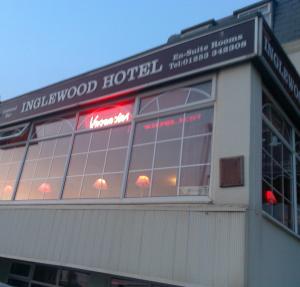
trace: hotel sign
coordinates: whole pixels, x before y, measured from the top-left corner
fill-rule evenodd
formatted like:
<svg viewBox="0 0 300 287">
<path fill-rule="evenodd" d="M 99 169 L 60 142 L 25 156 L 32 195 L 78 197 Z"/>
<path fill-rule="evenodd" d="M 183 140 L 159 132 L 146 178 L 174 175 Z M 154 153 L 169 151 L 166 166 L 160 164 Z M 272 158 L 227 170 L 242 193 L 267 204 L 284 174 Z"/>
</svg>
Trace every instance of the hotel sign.
<svg viewBox="0 0 300 287">
<path fill-rule="evenodd" d="M 192 75 L 226 65 L 238 62 L 254 56 L 256 52 L 255 45 L 255 27 L 256 19 L 251 19 L 192 39 L 187 41 L 161 47 L 148 53 L 145 53 L 116 64 L 96 70 L 24 95 L 4 102 L 0 105 L 0 124 L 1 126 L 11 123 L 29 119 L 38 116 L 70 108 L 105 98 L 114 97 L 139 91 L 144 88 L 149 87 L 172 80 Z"/>
<path fill-rule="evenodd" d="M 266 23 L 263 23 L 262 34 L 262 55 L 268 64 L 274 74 L 283 87 L 286 92 L 291 98 L 294 103 L 300 107 L 300 78 L 298 73 L 277 41 L 268 27 Z"/>
</svg>

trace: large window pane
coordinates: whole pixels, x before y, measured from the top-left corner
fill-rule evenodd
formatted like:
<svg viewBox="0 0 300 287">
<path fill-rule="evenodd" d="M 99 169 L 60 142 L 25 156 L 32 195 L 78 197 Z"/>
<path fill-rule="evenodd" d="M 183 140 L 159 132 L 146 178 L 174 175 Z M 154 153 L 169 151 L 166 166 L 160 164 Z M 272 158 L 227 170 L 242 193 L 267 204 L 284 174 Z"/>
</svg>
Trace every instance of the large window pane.
<svg viewBox="0 0 300 287">
<path fill-rule="evenodd" d="M 178 169 L 174 168 L 170 169 L 156 170 L 153 171 L 153 179 L 152 183 L 151 196 L 155 197 L 156 196 L 176 196 L 177 194 L 178 178 Z"/>
<path fill-rule="evenodd" d="M 16 181 L 17 176 L 20 168 L 21 160 L 23 159 L 25 151 L 25 146 L 19 146 L 21 147 L 16 147 L 4 149 L 0 149 L 0 200 L 10 200 L 12 197 L 14 188 Z"/>
<path fill-rule="evenodd" d="M 128 147 L 128 142 L 130 130 L 130 125 L 114 127 L 109 129 L 97 130 L 87 133 L 75 135 L 75 144 L 73 148 L 64 189 L 63 198 L 67 199 L 76 198 L 119 198 L 121 193 L 121 186 L 127 153 Z"/>
<path fill-rule="evenodd" d="M 74 130 L 75 126 L 75 118 L 74 116 L 70 116 L 63 119 L 44 121 L 46 122 L 36 124 L 34 127 L 34 132 L 33 130 L 32 138 L 36 138 L 40 139 L 41 138 L 53 136 L 66 134 L 70 133 Z"/>
<path fill-rule="evenodd" d="M 61 191 L 62 179 L 66 168 L 67 154 L 69 149 L 70 137 L 64 137 L 60 138 L 32 143 L 30 144 L 18 188 L 16 198 L 18 200 L 43 200 L 58 199 Z"/>
<path fill-rule="evenodd" d="M 126 197 L 168 196 L 207 195 L 210 175 L 211 145 L 212 119 L 212 109 L 208 108 L 190 113 L 183 113 L 171 116 L 159 118 L 157 120 L 142 122 L 136 124 L 135 136 L 131 153 L 130 166 L 126 189 Z M 180 175 L 180 187 L 178 191 L 179 176 Z"/>
<path fill-rule="evenodd" d="M 55 284 L 58 270 L 56 267 L 45 266 L 41 265 L 37 265 L 35 268 L 34 274 L 33 276 L 33 280 L 50 284 Z"/>
<path fill-rule="evenodd" d="M 180 194 L 183 195 L 208 195 L 208 191 L 210 172 L 210 165 L 206 165 L 202 166 L 185 167 L 181 169 L 180 186 Z"/>
<path fill-rule="evenodd" d="M 145 114 L 164 110 L 176 107 L 183 106 L 189 103 L 198 102 L 211 98 L 212 81 L 208 81 L 191 87 L 186 87 L 170 90 L 154 96 L 142 98 L 139 111 L 140 114 Z"/>
</svg>

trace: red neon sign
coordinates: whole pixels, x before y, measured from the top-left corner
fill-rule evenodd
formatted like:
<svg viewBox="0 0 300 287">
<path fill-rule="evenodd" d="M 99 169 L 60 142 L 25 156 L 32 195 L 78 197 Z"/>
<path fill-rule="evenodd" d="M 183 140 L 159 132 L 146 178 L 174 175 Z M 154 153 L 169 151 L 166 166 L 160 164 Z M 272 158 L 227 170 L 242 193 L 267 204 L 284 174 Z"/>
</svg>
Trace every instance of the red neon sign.
<svg viewBox="0 0 300 287">
<path fill-rule="evenodd" d="M 132 120 L 132 112 L 133 104 L 126 102 L 124 103 L 120 103 L 116 105 L 105 108 L 99 109 L 91 111 L 81 116 L 80 115 L 80 119 L 78 129 L 94 129 L 108 127 L 128 123 Z"/>
<path fill-rule="evenodd" d="M 151 124 L 146 124 L 144 125 L 144 129 L 151 129 L 159 127 L 159 128 L 163 127 L 167 127 L 172 126 L 183 123 L 188 123 L 201 120 L 202 119 L 202 115 L 200 114 L 194 114 L 196 115 L 191 115 L 186 117 L 182 117 L 175 119 L 169 119 L 157 122 L 149 123 Z"/>
</svg>

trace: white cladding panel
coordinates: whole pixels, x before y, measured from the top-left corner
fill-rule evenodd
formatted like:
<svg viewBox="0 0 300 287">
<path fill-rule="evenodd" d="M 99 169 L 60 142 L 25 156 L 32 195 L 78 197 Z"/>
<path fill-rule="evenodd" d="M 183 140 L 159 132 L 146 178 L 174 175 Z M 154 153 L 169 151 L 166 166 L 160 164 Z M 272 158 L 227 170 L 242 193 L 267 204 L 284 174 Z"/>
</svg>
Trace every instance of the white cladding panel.
<svg viewBox="0 0 300 287">
<path fill-rule="evenodd" d="M 193 209 L 185 211 L 168 207 L 147 209 L 111 208 L 53 208 L 42 207 L 30 208 L 0 208 L 0 256 L 68 266 L 108 273 L 175 283 L 187 286 L 243 286 L 244 272 L 245 212 L 216 212 Z"/>
</svg>

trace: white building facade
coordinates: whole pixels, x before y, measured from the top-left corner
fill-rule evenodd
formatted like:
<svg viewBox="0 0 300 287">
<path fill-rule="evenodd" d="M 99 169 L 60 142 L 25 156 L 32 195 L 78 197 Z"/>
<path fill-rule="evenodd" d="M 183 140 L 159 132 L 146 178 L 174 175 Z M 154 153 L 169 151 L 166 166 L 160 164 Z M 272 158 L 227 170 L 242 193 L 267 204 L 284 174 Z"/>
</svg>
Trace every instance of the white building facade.
<svg viewBox="0 0 300 287">
<path fill-rule="evenodd" d="M 300 240 L 300 153 L 300 76 L 300 46 L 296 39 L 281 45 L 272 32 L 277 5 L 272 1 L 264 1 L 236 12 L 231 17 L 197 27 L 170 39 L 168 44 L 117 63 L 2 103 L 0 129 L 0 280 L 14 286 L 26 287 L 79 286 L 85 287 L 98 286 L 299 286 Z"/>
</svg>

